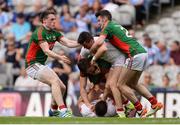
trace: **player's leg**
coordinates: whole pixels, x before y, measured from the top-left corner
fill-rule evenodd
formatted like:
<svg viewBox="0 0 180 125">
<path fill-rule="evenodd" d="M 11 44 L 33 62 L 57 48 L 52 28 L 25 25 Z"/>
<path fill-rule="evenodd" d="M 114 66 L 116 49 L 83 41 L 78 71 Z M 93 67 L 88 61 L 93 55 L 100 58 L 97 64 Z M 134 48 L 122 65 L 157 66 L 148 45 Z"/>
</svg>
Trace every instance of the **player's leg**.
<svg viewBox="0 0 180 125">
<path fill-rule="evenodd" d="M 132 86 L 130 87 L 134 89 L 147 99 L 149 100 L 149 101 L 152 105 L 152 110 L 153 108 L 155 109 L 151 111 L 153 112 L 151 112 L 146 115 L 151 115 L 157 111 L 162 108 L 163 105 L 161 103 L 157 103 L 157 102 L 156 98 L 143 86 L 144 85 L 138 84 L 138 81 L 141 75 L 143 70 L 146 68 L 147 64 L 147 53 L 141 53 L 143 54 L 139 54 L 135 56 L 134 56 L 133 60 L 127 59 L 125 65 L 128 71 L 129 68 L 129 73 L 126 74 L 132 74 L 132 78 L 127 82 L 127 85 Z M 132 65 L 129 65 L 130 64 Z"/>
<path fill-rule="evenodd" d="M 108 86 L 111 90 L 115 101 L 117 114 L 120 116 L 118 117 L 125 117 L 124 110 L 122 105 L 122 101 L 121 94 L 117 86 L 117 82 L 119 75 L 120 77 L 121 68 L 123 67 L 117 66 L 112 68 L 111 68 L 108 75 L 106 83 L 107 85 L 105 86 Z"/>
<path fill-rule="evenodd" d="M 135 80 L 134 78 L 134 84 L 131 85 L 131 87 L 135 90 L 141 95 L 147 99 L 151 104 L 151 108 L 150 112 L 147 113 L 147 117 L 153 115 L 154 114 L 163 107 L 163 104 L 157 101 L 157 100 L 145 86 L 141 84 L 138 84 L 138 81 L 140 76 L 138 75 L 137 75 Z"/>
<path fill-rule="evenodd" d="M 147 116 L 149 116 L 155 113 L 163 107 L 163 104 L 159 102 L 158 103 L 155 97 L 154 97 L 146 87 L 141 84 L 138 84 L 138 81 L 141 75 L 141 73 L 147 66 L 147 53 L 141 53 L 143 54 L 139 54 L 134 57 L 133 61 L 132 66 L 131 68 L 135 70 L 135 72 L 137 72 L 133 80 L 133 82 L 128 82 L 130 83 L 132 88 L 134 89 L 147 99 L 151 104 L 152 106 L 150 107 L 152 107 L 150 112 L 147 113 Z"/>
<path fill-rule="evenodd" d="M 142 108 L 142 105 L 135 95 L 133 91 L 129 86 L 129 83 L 133 81 L 136 74 L 136 71 L 131 70 L 123 67 L 121 73 L 121 74 L 118 81 L 118 87 L 123 95 L 127 97 L 134 105 L 137 111 L 140 115 L 140 117 L 143 117 L 147 111 Z"/>
<path fill-rule="evenodd" d="M 136 114 L 132 112 L 135 112 L 135 108 L 132 102 L 123 95 L 122 96 L 122 100 L 125 111 L 126 117 L 134 117 L 135 115 Z"/>
<path fill-rule="evenodd" d="M 67 109 L 64 103 L 63 98 L 63 92 L 64 92 L 66 88 L 65 86 L 60 79 L 59 79 L 57 75 L 53 70 L 46 66 L 43 67 L 39 69 L 41 70 L 38 70 L 36 78 L 38 78 L 36 79 L 51 86 L 52 94 L 53 97 L 55 101 L 58 106 L 59 112 L 60 110 L 60 116 L 63 117 L 70 117 L 71 115 L 71 114 Z"/>
<path fill-rule="evenodd" d="M 50 112 L 48 112 L 50 117 L 54 117 L 52 116 L 58 117 L 59 116 L 58 105 L 57 105 L 55 100 L 53 96 L 52 97 L 51 103 L 51 107 L 49 111 Z"/>
</svg>

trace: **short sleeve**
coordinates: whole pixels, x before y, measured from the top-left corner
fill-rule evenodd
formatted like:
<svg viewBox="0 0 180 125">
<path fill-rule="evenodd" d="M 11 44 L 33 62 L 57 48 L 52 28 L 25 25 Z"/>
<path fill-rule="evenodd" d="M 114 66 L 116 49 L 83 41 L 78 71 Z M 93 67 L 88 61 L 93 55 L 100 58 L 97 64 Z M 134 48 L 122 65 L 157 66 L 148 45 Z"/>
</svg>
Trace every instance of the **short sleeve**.
<svg viewBox="0 0 180 125">
<path fill-rule="evenodd" d="M 40 42 L 45 41 L 45 36 L 43 32 L 43 28 L 39 27 L 41 28 L 36 29 L 38 30 L 32 34 L 32 38 L 33 42 L 37 43 L 35 44 L 40 44 Z"/>
<path fill-rule="evenodd" d="M 63 37 L 63 34 L 57 31 L 55 31 L 55 35 L 57 39 L 59 39 Z"/>
<path fill-rule="evenodd" d="M 88 58 L 90 54 L 90 51 L 89 50 L 84 48 L 85 47 L 82 47 L 80 53 L 81 58 Z"/>
<path fill-rule="evenodd" d="M 44 41 L 45 39 L 45 37 L 43 33 L 43 28 L 39 28 L 37 32 L 37 41 Z"/>
<path fill-rule="evenodd" d="M 106 26 L 104 29 L 104 31 L 103 29 L 100 35 L 104 35 L 105 37 L 109 39 L 112 38 L 112 30 L 111 26 Z"/>
</svg>

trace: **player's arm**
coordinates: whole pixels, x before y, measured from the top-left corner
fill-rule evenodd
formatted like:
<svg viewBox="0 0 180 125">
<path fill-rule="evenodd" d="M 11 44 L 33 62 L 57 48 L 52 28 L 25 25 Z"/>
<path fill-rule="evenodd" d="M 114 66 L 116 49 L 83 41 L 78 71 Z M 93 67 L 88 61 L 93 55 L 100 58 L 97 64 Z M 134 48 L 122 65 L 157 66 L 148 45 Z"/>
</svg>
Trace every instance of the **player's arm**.
<svg viewBox="0 0 180 125">
<path fill-rule="evenodd" d="M 39 44 L 44 53 L 48 56 L 58 60 L 62 60 L 64 62 L 69 64 L 70 62 L 70 61 L 67 57 L 63 55 L 59 55 L 49 49 L 49 46 L 47 42 L 43 41 L 41 41 L 40 44 Z"/>
<path fill-rule="evenodd" d="M 70 48 L 74 48 L 82 46 L 76 41 L 68 39 L 64 37 L 59 37 L 58 42 L 65 46 L 69 47 Z"/>
<path fill-rule="evenodd" d="M 86 89 L 85 90 L 87 83 L 87 77 L 80 76 L 80 94 L 82 98 L 82 99 L 86 105 L 90 108 L 92 107 L 92 106 L 88 99 L 88 95 Z"/>
<path fill-rule="evenodd" d="M 98 37 L 97 41 L 96 39 L 93 45 L 90 49 L 90 52 L 93 53 L 94 52 L 103 44 L 105 39 L 106 39 L 106 35 L 100 35 L 100 37 Z"/>
<path fill-rule="evenodd" d="M 104 43 L 103 43 L 96 52 L 91 61 L 91 64 L 95 64 L 93 63 L 96 62 L 107 50 L 106 44 Z"/>
</svg>

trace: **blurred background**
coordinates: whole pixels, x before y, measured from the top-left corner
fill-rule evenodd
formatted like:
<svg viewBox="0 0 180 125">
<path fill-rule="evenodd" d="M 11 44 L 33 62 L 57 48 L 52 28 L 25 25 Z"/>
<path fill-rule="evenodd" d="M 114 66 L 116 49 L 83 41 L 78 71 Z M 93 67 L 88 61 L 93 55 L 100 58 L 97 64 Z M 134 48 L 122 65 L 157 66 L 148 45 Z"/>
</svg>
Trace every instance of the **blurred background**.
<svg viewBox="0 0 180 125">
<path fill-rule="evenodd" d="M 49 109 L 51 96 L 50 93 L 50 88 L 44 84 L 32 79 L 28 77 L 25 71 L 24 64 L 25 55 L 28 45 L 29 40 L 36 27 L 40 25 L 39 14 L 44 10 L 52 7 L 56 9 L 58 13 L 57 17 L 56 28 L 58 30 L 67 38 L 77 40 L 78 35 L 83 31 L 89 31 L 95 36 L 99 35 L 100 30 L 97 26 L 97 21 L 94 14 L 101 9 L 107 9 L 112 13 L 113 19 L 121 25 L 128 29 L 130 34 L 137 39 L 146 49 L 149 55 L 148 59 L 149 67 L 143 74 L 139 81 L 140 84 L 144 84 L 157 98 L 165 104 L 165 108 L 154 117 L 180 117 L 180 37 L 180 0 L 0 0 L 0 116 L 46 116 Z M 77 101 L 79 97 L 79 71 L 76 64 L 78 56 L 79 56 L 80 48 L 70 49 L 59 44 L 56 44 L 54 50 L 55 51 L 60 54 L 65 54 L 70 57 L 72 64 L 68 65 L 56 60 L 49 58 L 46 64 L 50 67 L 57 73 L 60 79 L 64 82 L 67 87 L 67 91 L 64 97 L 68 106 L 72 108 L 74 115 L 80 116 L 77 107 Z M 147 108 L 149 105 L 142 97 L 141 100 Z"/>
</svg>

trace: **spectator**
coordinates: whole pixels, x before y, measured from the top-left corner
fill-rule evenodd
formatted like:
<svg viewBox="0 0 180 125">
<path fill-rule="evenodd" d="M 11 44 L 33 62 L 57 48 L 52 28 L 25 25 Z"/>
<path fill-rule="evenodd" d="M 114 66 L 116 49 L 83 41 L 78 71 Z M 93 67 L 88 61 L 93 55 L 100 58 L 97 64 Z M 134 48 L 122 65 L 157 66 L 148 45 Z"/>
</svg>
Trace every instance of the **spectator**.
<svg viewBox="0 0 180 125">
<path fill-rule="evenodd" d="M 76 99 L 79 98 L 80 94 L 80 88 L 79 84 L 80 86 L 79 79 L 79 73 L 78 72 L 74 72 L 70 74 L 69 82 L 68 86 L 70 87 L 68 88 L 72 88 L 68 90 L 68 95 L 72 96 L 71 97 Z"/>
<path fill-rule="evenodd" d="M 160 43 L 159 41 L 157 45 L 159 49 L 156 55 L 155 64 L 164 65 L 165 65 L 169 64 L 170 60 L 170 50 L 166 47 L 165 43 L 160 41 Z"/>
<path fill-rule="evenodd" d="M 25 39 L 21 41 L 21 54 L 23 59 L 25 59 L 25 55 L 27 51 L 28 47 L 28 44 L 32 34 L 32 32 L 28 32 Z"/>
<path fill-rule="evenodd" d="M 30 16 L 30 21 L 31 31 L 33 32 L 40 24 L 39 14 L 37 13 L 32 13 Z"/>
<path fill-rule="evenodd" d="M 77 29 L 75 22 L 75 20 L 71 17 L 70 13 L 66 13 L 65 15 L 61 17 L 60 21 L 62 28 L 63 32 L 66 33 L 71 32 L 75 32 Z"/>
<path fill-rule="evenodd" d="M 91 19 L 89 15 L 87 13 L 84 7 L 81 7 L 79 11 L 79 13 L 76 17 L 76 22 L 78 30 L 79 33 L 83 31 L 89 31 L 89 27 L 88 26 L 90 23 Z"/>
<path fill-rule="evenodd" d="M 173 64 L 180 65 L 180 46 L 179 41 L 174 41 L 171 45 L 170 59 L 171 64 Z"/>
<path fill-rule="evenodd" d="M 61 6 L 65 4 L 68 4 L 68 0 L 52 0 L 54 4 L 54 5 Z"/>
<path fill-rule="evenodd" d="M 92 7 L 94 2 L 96 1 L 94 0 L 80 0 L 80 6 L 85 5 L 85 4 L 89 6 L 87 7 Z M 100 0 L 98 0 L 98 1 L 99 1 Z"/>
<path fill-rule="evenodd" d="M 135 7 L 136 11 L 136 25 L 137 23 L 139 27 L 142 27 L 144 24 L 144 14 L 142 13 L 144 0 L 129 0 L 131 4 Z"/>
<path fill-rule="evenodd" d="M 4 57 L 5 55 L 5 51 L 6 51 L 5 47 L 5 43 L 3 35 L 0 29 L 0 64 L 3 63 L 3 59 L 6 57 Z"/>
<path fill-rule="evenodd" d="M 166 74 L 162 76 L 162 88 L 168 89 L 169 87 L 170 89 L 170 79 L 168 75 Z"/>
<path fill-rule="evenodd" d="M 63 16 L 68 13 L 69 14 L 70 14 L 70 10 L 68 5 L 66 4 L 65 3 L 62 7 L 62 10 L 60 16 Z"/>
<path fill-rule="evenodd" d="M 94 2 L 92 6 L 92 11 L 90 15 L 91 17 L 91 27 L 92 25 L 91 29 L 93 34 L 98 34 L 100 31 L 99 27 L 97 23 L 97 19 L 95 15 L 95 13 L 102 9 L 101 4 L 99 1 L 100 0 L 94 0 Z"/>
<path fill-rule="evenodd" d="M 38 81 L 31 79 L 33 78 L 28 77 L 28 76 L 26 72 L 24 67 L 22 67 L 20 71 L 20 75 L 15 81 L 15 85 L 14 86 L 16 90 L 34 90 L 38 84 Z"/>
<path fill-rule="evenodd" d="M 7 49 L 5 53 L 5 57 L 4 61 L 7 63 L 11 63 L 13 66 L 12 70 L 13 78 L 13 84 L 14 82 L 19 75 L 20 73 L 20 65 L 21 57 L 21 53 L 18 51 L 17 50 L 15 46 L 15 42 L 13 41 L 8 41 L 7 45 Z"/>
<path fill-rule="evenodd" d="M 0 29 L 2 29 L 6 27 L 10 24 L 10 19 L 8 15 L 8 13 L 4 12 L 0 6 Z"/>
<path fill-rule="evenodd" d="M 144 34 L 143 37 L 144 46 L 146 50 L 148 53 L 148 63 L 149 65 L 153 65 L 155 62 L 155 55 L 157 54 L 158 50 L 158 48 L 152 43 L 152 39 L 148 36 L 150 35 Z"/>
<path fill-rule="evenodd" d="M 176 82 L 174 88 L 174 89 L 179 90 L 180 90 L 180 72 L 179 72 L 176 77 Z"/>
<path fill-rule="evenodd" d="M 154 84 L 152 81 L 152 79 L 151 75 L 147 72 L 145 72 L 143 76 L 143 82 L 144 86 L 150 90 L 154 90 L 153 89 L 158 87 L 155 85 Z"/>
<path fill-rule="evenodd" d="M 16 19 L 17 22 L 13 24 L 11 28 L 11 32 L 14 33 L 16 41 L 20 41 L 24 39 L 26 35 L 30 30 L 30 24 L 29 23 L 25 21 L 25 17 L 23 13 L 19 13 L 18 15 L 17 13 L 17 21 Z"/>
</svg>

